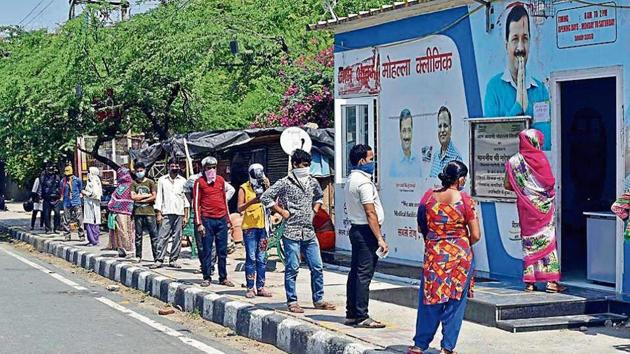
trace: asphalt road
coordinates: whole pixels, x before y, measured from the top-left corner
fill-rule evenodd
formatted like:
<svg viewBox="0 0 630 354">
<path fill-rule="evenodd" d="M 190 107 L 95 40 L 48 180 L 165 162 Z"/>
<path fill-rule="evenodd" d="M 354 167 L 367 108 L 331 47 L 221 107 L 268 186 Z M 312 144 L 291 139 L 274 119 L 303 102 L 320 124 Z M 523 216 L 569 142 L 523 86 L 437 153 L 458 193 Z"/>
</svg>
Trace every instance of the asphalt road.
<svg viewBox="0 0 630 354">
<path fill-rule="evenodd" d="M 142 307 L 128 304 L 118 295 L 96 286 L 67 270 L 44 262 L 26 252 L 17 250 L 7 243 L 0 241 L 0 353 L 201 353 L 243 353 L 220 343 L 197 336 L 187 329 Z"/>
</svg>

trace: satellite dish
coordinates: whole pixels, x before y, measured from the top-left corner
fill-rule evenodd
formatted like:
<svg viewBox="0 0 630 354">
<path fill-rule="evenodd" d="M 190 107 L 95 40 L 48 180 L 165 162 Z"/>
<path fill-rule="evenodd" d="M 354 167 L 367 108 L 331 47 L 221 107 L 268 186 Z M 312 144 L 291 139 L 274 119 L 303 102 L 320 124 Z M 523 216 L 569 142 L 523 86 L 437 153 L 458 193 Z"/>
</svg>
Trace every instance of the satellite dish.
<svg viewBox="0 0 630 354">
<path fill-rule="evenodd" d="M 290 155 L 297 149 L 301 149 L 305 151 L 310 153 L 312 146 L 312 142 L 310 137 L 307 132 L 302 129 L 298 127 L 291 127 L 284 130 L 280 138 L 280 143 L 283 150 L 286 154 Z"/>
</svg>

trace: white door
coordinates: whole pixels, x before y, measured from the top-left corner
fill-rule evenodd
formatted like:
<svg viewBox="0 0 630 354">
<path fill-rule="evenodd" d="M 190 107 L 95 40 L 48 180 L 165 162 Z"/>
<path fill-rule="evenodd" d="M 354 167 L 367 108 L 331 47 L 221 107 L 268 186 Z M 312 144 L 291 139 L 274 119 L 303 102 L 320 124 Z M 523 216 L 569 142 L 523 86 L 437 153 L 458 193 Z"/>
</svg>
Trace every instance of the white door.
<svg viewBox="0 0 630 354">
<path fill-rule="evenodd" d="M 335 99 L 335 137 L 336 143 L 335 170 L 336 172 L 335 183 L 344 183 L 346 177 L 350 169 L 350 165 L 348 157 L 350 150 L 355 144 L 368 144 L 375 150 L 375 134 L 374 97 L 363 97 L 365 98 L 339 99 Z"/>
</svg>

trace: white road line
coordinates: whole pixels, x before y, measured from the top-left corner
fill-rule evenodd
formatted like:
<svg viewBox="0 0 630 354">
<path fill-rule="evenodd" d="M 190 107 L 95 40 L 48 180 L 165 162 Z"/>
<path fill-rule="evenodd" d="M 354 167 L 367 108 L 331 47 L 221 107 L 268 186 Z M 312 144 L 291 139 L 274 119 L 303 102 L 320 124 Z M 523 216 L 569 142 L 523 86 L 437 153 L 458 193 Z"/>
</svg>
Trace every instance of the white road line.
<svg viewBox="0 0 630 354">
<path fill-rule="evenodd" d="M 77 290 L 82 291 L 87 291 L 88 289 L 50 270 L 44 267 L 30 261 L 22 257 L 3 248 L 0 248 L 3 252 L 30 266 L 47 274 L 63 283 L 72 287 Z"/>
<path fill-rule="evenodd" d="M 190 338 L 175 330 L 140 314 L 124 307 L 111 300 L 103 297 L 100 297 L 95 299 L 113 308 L 167 335 L 177 338 L 184 343 L 205 353 L 212 354 L 223 354 L 225 353 L 194 339 Z M 5 253 L 30 266 L 47 274 L 63 283 L 72 287 L 77 290 L 84 291 L 88 289 L 56 273 L 51 271 L 44 267 L 30 261 L 18 255 L 3 248 L 0 249 Z"/>
<path fill-rule="evenodd" d="M 161 324 L 160 323 L 124 307 L 109 299 L 100 296 L 97 300 L 151 327 L 167 335 L 178 338 L 182 342 L 199 350 L 205 353 L 214 354 L 224 354 L 223 352 L 194 339 L 185 336 L 181 333 L 171 328 Z"/>
</svg>

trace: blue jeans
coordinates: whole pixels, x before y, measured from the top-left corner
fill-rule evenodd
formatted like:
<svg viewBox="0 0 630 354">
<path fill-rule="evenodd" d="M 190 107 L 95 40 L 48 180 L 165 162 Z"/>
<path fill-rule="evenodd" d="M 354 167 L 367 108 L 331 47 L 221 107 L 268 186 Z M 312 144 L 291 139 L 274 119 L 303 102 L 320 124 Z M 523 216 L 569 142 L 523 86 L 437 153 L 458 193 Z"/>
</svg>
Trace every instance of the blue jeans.
<svg viewBox="0 0 630 354">
<path fill-rule="evenodd" d="M 205 229 L 205 235 L 202 239 L 202 262 L 203 278 L 210 281 L 212 276 L 210 272 L 212 268 L 212 256 L 213 244 L 216 245 L 218 260 L 219 281 L 221 282 L 227 279 L 227 256 L 228 236 L 227 217 L 223 218 L 202 218 L 202 223 Z"/>
<path fill-rule="evenodd" d="M 427 350 L 434 337 L 440 323 L 442 323 L 442 335 L 441 348 L 453 351 L 456 345 L 466 309 L 468 291 L 474 270 L 474 265 L 471 269 L 460 300 L 451 299 L 445 303 L 430 305 L 425 305 L 423 299 L 424 278 L 421 274 L 421 279 L 416 327 L 416 333 L 414 337 L 414 345 L 423 351 Z"/>
<path fill-rule="evenodd" d="M 287 302 L 290 305 L 297 302 L 296 283 L 300 265 L 300 253 L 303 253 L 307 264 L 311 273 L 311 281 L 312 299 L 314 304 L 322 302 L 324 293 L 323 268 L 323 263 L 321 257 L 319 244 L 317 238 L 303 241 L 296 241 L 283 238 L 282 241 L 284 246 L 285 256 L 285 287 Z"/>
<path fill-rule="evenodd" d="M 245 270 L 247 289 L 253 289 L 255 285 L 257 290 L 265 287 L 266 271 L 267 262 L 265 257 L 267 248 L 267 234 L 265 229 L 257 228 L 244 230 L 243 236 L 246 253 Z"/>
</svg>

